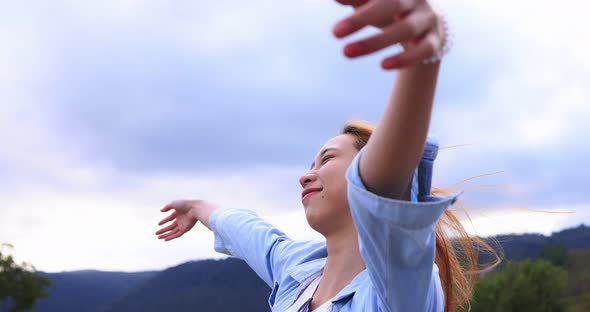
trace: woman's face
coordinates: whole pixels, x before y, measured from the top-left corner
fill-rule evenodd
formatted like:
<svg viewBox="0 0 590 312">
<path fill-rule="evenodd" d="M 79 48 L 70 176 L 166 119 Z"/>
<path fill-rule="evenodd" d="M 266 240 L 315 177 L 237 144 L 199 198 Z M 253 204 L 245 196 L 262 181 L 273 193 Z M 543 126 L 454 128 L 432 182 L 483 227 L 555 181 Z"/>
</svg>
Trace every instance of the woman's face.
<svg viewBox="0 0 590 312">
<path fill-rule="evenodd" d="M 310 170 L 300 177 L 300 183 L 304 191 L 310 189 L 318 189 L 318 191 L 310 193 L 301 199 L 305 210 L 307 220 L 311 227 L 322 234 L 326 235 L 335 230 L 343 229 L 352 224 L 352 218 L 350 214 L 347 198 L 347 182 L 345 177 L 345 173 L 348 167 L 358 152 L 353 143 L 355 138 L 351 135 L 339 135 L 326 142 L 314 159 Z"/>
</svg>

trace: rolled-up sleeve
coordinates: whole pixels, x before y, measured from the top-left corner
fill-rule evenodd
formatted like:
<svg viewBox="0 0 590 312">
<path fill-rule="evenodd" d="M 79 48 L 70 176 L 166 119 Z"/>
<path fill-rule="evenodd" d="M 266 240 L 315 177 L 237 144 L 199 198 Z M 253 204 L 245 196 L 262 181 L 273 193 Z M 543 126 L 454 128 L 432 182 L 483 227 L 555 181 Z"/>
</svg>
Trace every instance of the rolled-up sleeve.
<svg viewBox="0 0 590 312">
<path fill-rule="evenodd" d="M 411 201 L 397 200 L 380 196 L 367 190 L 360 176 L 359 166 L 360 158 L 364 151 L 364 147 L 356 156 L 347 170 L 346 177 L 348 183 L 347 194 L 352 216 L 358 233 L 360 251 L 365 263 L 370 277 L 384 311 L 444 311 L 443 295 L 437 268 L 434 263 L 435 251 L 435 224 L 447 207 L 454 203 L 461 192 L 445 197 L 426 196 L 424 202 L 417 202 L 416 196 L 412 196 Z"/>
</svg>

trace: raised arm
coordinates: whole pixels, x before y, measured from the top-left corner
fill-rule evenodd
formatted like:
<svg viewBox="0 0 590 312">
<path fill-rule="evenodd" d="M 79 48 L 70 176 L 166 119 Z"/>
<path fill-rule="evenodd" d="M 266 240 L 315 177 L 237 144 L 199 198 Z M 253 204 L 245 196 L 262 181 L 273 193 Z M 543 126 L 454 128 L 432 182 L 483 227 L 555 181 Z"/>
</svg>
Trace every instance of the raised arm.
<svg viewBox="0 0 590 312">
<path fill-rule="evenodd" d="M 425 65 L 421 64 L 399 70 L 390 96 L 386 106 L 365 148 L 364 154 L 360 161 L 360 176 L 369 191 L 384 197 L 409 200 L 409 189 L 412 176 L 420 160 L 424 147 L 428 131 L 436 84 L 440 63 Z"/>
<path fill-rule="evenodd" d="M 341 3 L 354 5 L 356 11 L 353 15 L 336 24 L 334 32 L 337 37 L 343 37 L 369 25 L 378 27 L 383 31 L 376 35 L 347 45 L 343 51 L 350 57 L 368 54 L 399 42 L 404 48 L 404 52 L 384 60 L 381 67 L 388 69 L 397 68 L 398 72 L 390 95 L 385 108 L 367 143 L 358 153 L 347 170 L 347 194 L 351 212 L 358 235 L 360 252 L 382 311 L 444 311 L 444 295 L 437 267 L 434 262 L 436 238 L 435 229 L 437 221 L 447 208 L 454 203 L 459 194 L 443 197 L 430 196 L 430 180 L 431 168 L 438 146 L 432 142 L 425 152 L 426 141 L 440 64 L 438 62 L 426 65 L 420 61 L 430 57 L 444 45 L 444 30 L 441 17 L 433 11 L 428 2 L 423 0 L 336 0 Z M 419 203 L 410 196 L 413 178 L 417 179 L 421 195 Z"/>
<path fill-rule="evenodd" d="M 397 74 L 390 97 L 369 141 L 360 164 L 361 177 L 368 190 L 385 197 L 409 200 L 409 186 L 414 170 L 417 166 L 423 151 L 428 130 L 439 69 L 439 62 L 427 65 L 421 64 L 421 60 L 430 57 L 443 47 L 444 29 L 441 18 L 432 8 L 428 2 L 423 0 L 336 0 L 341 3 L 355 6 L 355 13 L 335 25 L 334 34 L 340 39 L 370 24 L 383 30 L 376 35 L 345 46 L 344 52 L 349 58 L 365 55 L 398 43 L 404 47 L 404 52 L 385 59 L 381 66 L 386 69 L 398 69 Z"/>
</svg>

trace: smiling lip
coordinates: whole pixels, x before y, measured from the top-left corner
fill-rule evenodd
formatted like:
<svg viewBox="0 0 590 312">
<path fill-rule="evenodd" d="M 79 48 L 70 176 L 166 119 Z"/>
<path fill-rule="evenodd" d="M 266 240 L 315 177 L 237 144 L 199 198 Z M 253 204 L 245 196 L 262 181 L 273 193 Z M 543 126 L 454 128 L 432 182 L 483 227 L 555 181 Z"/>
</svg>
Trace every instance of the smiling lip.
<svg viewBox="0 0 590 312">
<path fill-rule="evenodd" d="M 307 198 L 315 194 L 320 192 L 322 190 L 317 189 L 319 190 L 314 190 L 308 193 L 302 198 L 302 202 Z"/>
</svg>

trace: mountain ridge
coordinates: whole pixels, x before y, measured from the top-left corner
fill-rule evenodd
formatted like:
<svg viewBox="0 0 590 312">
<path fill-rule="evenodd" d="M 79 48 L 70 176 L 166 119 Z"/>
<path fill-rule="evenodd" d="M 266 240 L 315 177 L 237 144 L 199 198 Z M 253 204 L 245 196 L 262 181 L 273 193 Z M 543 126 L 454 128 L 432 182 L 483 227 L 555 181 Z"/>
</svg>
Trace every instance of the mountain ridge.
<svg viewBox="0 0 590 312">
<path fill-rule="evenodd" d="M 269 311 L 268 298 L 271 289 L 253 272 L 245 262 L 236 258 L 230 257 L 223 259 L 209 259 L 189 261 L 158 271 L 119 272 L 103 271 L 90 269 L 56 273 L 38 272 L 52 279 L 55 284 L 49 288 L 49 298 L 41 299 L 36 310 L 42 312 L 63 311 L 98 312 L 141 311 L 194 311 L 195 307 L 200 311 Z M 536 233 L 514 234 L 505 234 L 484 238 L 498 241 L 502 247 L 505 260 L 523 260 L 527 258 L 537 259 L 545 246 L 559 244 L 569 250 L 578 249 L 590 249 L 590 227 L 582 223 L 581 225 L 555 232 L 548 236 Z"/>
</svg>

